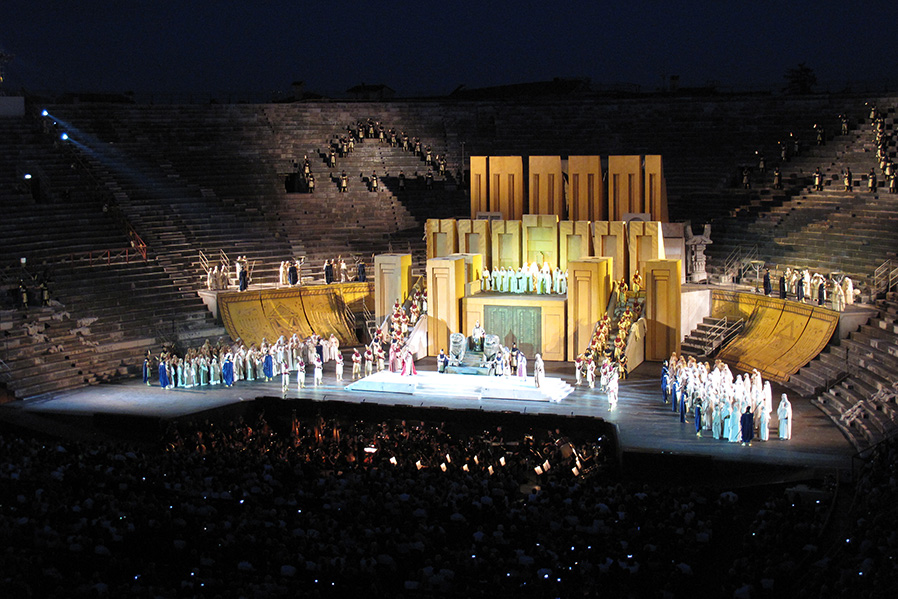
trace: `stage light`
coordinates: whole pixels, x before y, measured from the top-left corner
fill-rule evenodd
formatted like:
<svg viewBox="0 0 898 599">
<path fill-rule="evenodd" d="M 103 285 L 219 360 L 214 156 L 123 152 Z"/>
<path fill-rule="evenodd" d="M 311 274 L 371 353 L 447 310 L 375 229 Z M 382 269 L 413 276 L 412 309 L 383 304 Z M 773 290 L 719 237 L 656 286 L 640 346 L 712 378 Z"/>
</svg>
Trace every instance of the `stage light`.
<svg viewBox="0 0 898 599">
<path fill-rule="evenodd" d="M 48 111 L 45 109 L 41 111 L 41 116 L 46 117 L 49 115 Z"/>
<path fill-rule="evenodd" d="M 24 179 L 26 180 L 30 180 L 32 177 L 33 176 L 29 173 L 27 173 L 24 175 Z"/>
<path fill-rule="evenodd" d="M 60 139 L 64 141 L 68 140 L 69 138 L 69 136 L 65 132 L 60 135 Z"/>
</svg>

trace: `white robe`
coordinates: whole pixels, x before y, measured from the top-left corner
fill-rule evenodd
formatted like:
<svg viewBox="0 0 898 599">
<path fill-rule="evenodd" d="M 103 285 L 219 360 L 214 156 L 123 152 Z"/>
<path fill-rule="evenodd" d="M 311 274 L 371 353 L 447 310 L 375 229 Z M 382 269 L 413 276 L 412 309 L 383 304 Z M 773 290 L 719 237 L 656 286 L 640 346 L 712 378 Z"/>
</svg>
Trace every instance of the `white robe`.
<svg viewBox="0 0 898 599">
<path fill-rule="evenodd" d="M 761 441 L 767 441 L 769 438 L 769 431 L 770 413 L 765 406 L 760 410 L 759 419 L 759 437 Z"/>
<path fill-rule="evenodd" d="M 545 370 L 544 363 L 541 356 L 537 355 L 535 359 L 534 368 L 534 381 L 536 386 L 540 387 L 542 383 L 545 376 Z"/>
<path fill-rule="evenodd" d="M 791 439 L 792 417 L 792 409 L 791 404 L 787 398 L 783 397 L 777 410 L 777 414 L 779 421 L 779 438 L 786 440 Z"/>
</svg>

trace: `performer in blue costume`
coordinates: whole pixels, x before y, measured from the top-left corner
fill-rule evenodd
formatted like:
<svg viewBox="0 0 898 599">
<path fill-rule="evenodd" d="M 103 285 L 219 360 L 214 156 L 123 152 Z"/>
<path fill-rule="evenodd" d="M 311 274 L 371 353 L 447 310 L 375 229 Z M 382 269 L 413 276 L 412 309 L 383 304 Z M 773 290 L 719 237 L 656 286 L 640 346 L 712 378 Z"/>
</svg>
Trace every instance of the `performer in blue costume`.
<svg viewBox="0 0 898 599">
<path fill-rule="evenodd" d="M 274 375 L 273 360 L 271 353 L 269 352 L 264 356 L 263 363 L 263 371 L 266 381 L 271 381 Z"/>
<path fill-rule="evenodd" d="M 702 415 L 701 400 L 697 398 L 693 400 L 694 408 L 694 416 L 696 435 L 697 437 L 701 437 L 702 423 Z"/>
<path fill-rule="evenodd" d="M 222 366 L 222 378 L 224 383 L 227 387 L 231 387 L 234 382 L 234 365 L 231 358 L 231 354 L 227 354 L 225 360 Z"/>
<path fill-rule="evenodd" d="M 169 387 L 169 381 L 166 362 L 164 359 L 160 359 L 158 370 L 159 379 L 160 387 L 164 389 Z"/>
<path fill-rule="evenodd" d="M 672 410 L 675 414 L 678 410 L 678 382 L 675 376 L 671 383 L 670 399 L 672 406 Z"/>
<path fill-rule="evenodd" d="M 144 361 L 142 370 L 143 378 L 143 382 L 148 386 L 150 386 L 150 371 L 151 365 L 150 363 L 151 357 L 148 351 Z"/>
<path fill-rule="evenodd" d="M 686 423 L 686 391 L 684 388 L 682 395 L 679 399 L 679 418 L 681 423 Z"/>
<path fill-rule="evenodd" d="M 742 445 L 745 446 L 746 444 L 750 446 L 754 434 L 753 429 L 753 415 L 750 407 L 747 407 L 745 412 L 741 417 L 741 423 Z"/>
<path fill-rule="evenodd" d="M 663 402 L 667 404 L 669 400 L 668 393 L 668 389 L 670 381 L 669 374 L 668 364 L 666 360 L 662 363 L 661 378 L 661 385 Z"/>
</svg>

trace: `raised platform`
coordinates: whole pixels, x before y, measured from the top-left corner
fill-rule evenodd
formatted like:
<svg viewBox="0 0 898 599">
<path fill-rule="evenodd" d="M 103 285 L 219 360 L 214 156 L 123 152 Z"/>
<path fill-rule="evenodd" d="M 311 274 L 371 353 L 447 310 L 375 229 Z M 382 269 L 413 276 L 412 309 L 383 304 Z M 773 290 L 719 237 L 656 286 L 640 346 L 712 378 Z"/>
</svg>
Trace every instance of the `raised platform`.
<svg viewBox="0 0 898 599">
<path fill-rule="evenodd" d="M 495 399 L 546 402 L 560 402 L 573 392 L 573 387 L 559 378 L 547 377 L 540 387 L 536 387 L 533 377 L 520 377 L 480 376 L 446 373 L 420 372 L 416 375 L 409 376 L 383 371 L 364 378 L 347 386 L 346 390 L 361 392 L 394 393 L 423 396 L 449 396 L 457 398 L 483 400 Z"/>
<path fill-rule="evenodd" d="M 462 331 L 472 331 L 475 321 L 481 322 L 487 333 L 498 335 L 503 346 L 510 347 L 514 344 L 529 357 L 539 353 L 545 361 L 565 361 L 566 337 L 565 339 L 567 295 L 537 294 L 521 294 L 490 292 L 480 292 L 462 299 Z"/>
</svg>

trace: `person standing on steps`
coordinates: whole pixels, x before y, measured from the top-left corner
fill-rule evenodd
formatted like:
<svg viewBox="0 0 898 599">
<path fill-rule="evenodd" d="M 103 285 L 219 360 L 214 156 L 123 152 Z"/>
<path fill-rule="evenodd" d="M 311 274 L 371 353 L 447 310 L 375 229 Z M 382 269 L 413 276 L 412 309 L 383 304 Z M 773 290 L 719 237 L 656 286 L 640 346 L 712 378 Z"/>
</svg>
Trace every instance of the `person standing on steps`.
<svg viewBox="0 0 898 599">
<path fill-rule="evenodd" d="M 823 191 L 823 176 L 820 171 L 819 167 L 817 167 L 814 174 L 813 178 L 814 182 L 814 189 L 817 191 Z"/>
</svg>

